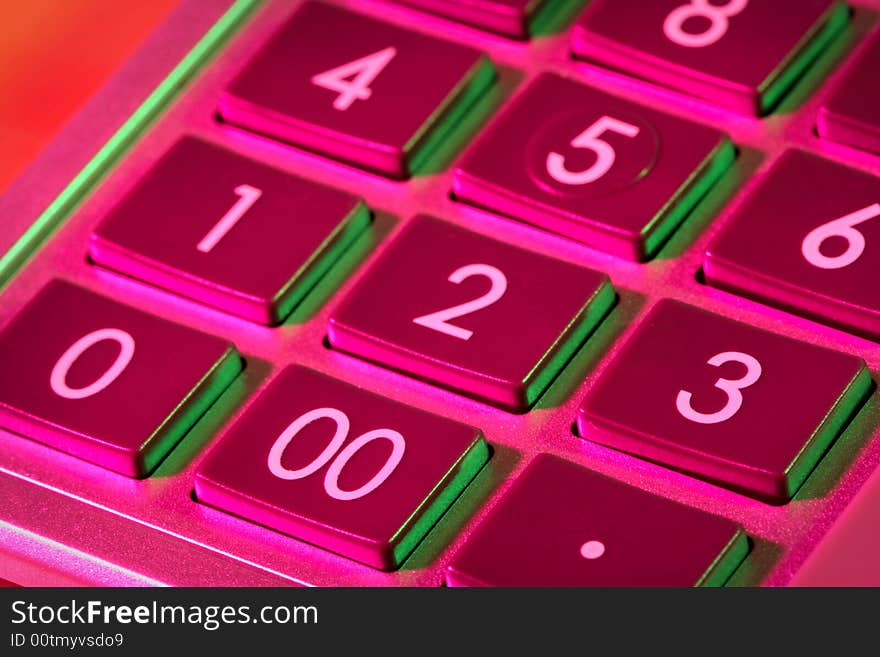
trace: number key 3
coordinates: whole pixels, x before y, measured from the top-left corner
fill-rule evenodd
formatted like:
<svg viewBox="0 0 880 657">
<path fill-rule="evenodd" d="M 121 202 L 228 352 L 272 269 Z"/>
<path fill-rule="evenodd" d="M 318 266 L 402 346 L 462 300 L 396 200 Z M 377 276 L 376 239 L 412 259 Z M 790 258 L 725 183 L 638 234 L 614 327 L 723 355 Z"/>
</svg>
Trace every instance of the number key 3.
<svg viewBox="0 0 880 657">
<path fill-rule="evenodd" d="M 774 164 L 759 188 L 736 211 L 730 223 L 708 247 L 702 265 L 708 283 L 880 340 L 880 287 L 876 283 L 880 265 L 880 179 L 802 151 L 788 151 Z"/>
<path fill-rule="evenodd" d="M 354 196 L 297 177 L 236 154 L 196 138 L 186 137 L 175 143 L 112 210 L 90 238 L 89 253 L 93 262 L 250 320 L 274 325 L 283 320 L 369 223 L 369 213 L 363 202 Z"/>
<path fill-rule="evenodd" d="M 531 406 L 613 304 L 615 296 L 607 277 L 597 272 L 517 248 L 428 217 L 416 217 L 404 229 L 331 316 L 328 330 L 330 345 L 511 410 L 522 411 Z"/>
<path fill-rule="evenodd" d="M 581 436 L 777 503 L 790 499 L 870 390 L 871 380 L 863 360 L 758 329 L 676 301 L 665 300 L 656 304 L 587 394 L 578 415 L 578 430 Z"/>
</svg>

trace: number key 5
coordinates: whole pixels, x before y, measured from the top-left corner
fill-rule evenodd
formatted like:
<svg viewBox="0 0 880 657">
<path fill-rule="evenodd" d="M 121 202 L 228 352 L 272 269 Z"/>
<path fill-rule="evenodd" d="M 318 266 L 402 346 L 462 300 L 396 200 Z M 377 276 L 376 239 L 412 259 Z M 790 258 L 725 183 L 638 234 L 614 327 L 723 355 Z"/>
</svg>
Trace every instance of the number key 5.
<svg viewBox="0 0 880 657">
<path fill-rule="evenodd" d="M 760 330 L 676 301 L 665 300 L 656 304 L 587 394 L 577 417 L 580 436 L 676 468 L 771 501 L 784 502 L 791 498 L 872 387 L 869 373 L 861 359 Z"/>
<path fill-rule="evenodd" d="M 428 217 L 416 217 L 405 228 L 331 315 L 328 330 L 330 345 L 514 411 L 523 411 L 532 405 L 610 308 L 616 297 L 606 276 L 597 272 L 517 248 Z"/>
<path fill-rule="evenodd" d="M 488 208 L 569 237 L 609 253 L 636 260 L 651 258 L 703 195 L 733 161 L 735 154 L 730 140 L 721 132 L 627 102 L 555 75 L 541 74 L 473 145 L 454 171 L 455 198 Z"/>
<path fill-rule="evenodd" d="M 788 151 L 774 164 L 759 187 L 734 214 L 731 221 L 709 246 L 704 258 L 703 269 L 708 283 L 880 340 L 880 287 L 876 283 L 880 265 L 880 179 L 802 151 Z"/>
</svg>

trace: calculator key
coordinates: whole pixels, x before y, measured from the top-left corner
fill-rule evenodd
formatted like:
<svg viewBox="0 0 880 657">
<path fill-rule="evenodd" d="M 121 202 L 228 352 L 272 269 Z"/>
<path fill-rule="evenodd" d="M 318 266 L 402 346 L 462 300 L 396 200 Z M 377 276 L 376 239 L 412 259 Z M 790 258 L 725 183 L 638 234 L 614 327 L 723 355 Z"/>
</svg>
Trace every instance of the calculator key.
<svg viewBox="0 0 880 657">
<path fill-rule="evenodd" d="M 449 586 L 722 586 L 748 552 L 748 538 L 741 528 L 732 521 L 655 496 L 553 456 L 541 454 L 530 463 L 452 561 L 445 576 Z"/>
<path fill-rule="evenodd" d="M 493 210 L 579 241 L 611 254 L 642 261 L 654 255 L 668 236 L 734 160 L 735 151 L 728 137 L 719 131 L 637 105 L 552 74 L 542 74 L 530 85 L 468 151 L 454 172 L 454 191 L 456 198 Z"/>
<path fill-rule="evenodd" d="M 526 39 L 532 34 L 540 30 L 541 24 L 555 12 L 559 11 L 558 2 L 555 8 L 553 0 L 398 0 L 398 3 L 415 7 L 465 23 L 507 36 L 520 39 Z"/>
<path fill-rule="evenodd" d="M 594 0 L 578 21 L 572 35 L 572 48 L 576 56 L 612 67 L 746 114 L 762 115 L 773 109 L 783 95 L 848 23 L 849 11 L 845 3 L 834 0 L 683 0 Z"/>
<path fill-rule="evenodd" d="M 880 68 L 880 32 L 877 32 L 852 67 L 818 111 L 817 130 L 820 137 L 876 153 L 880 153 L 880 88 L 877 83 L 877 73 Z"/>
<path fill-rule="evenodd" d="M 488 446 L 479 430 L 384 398 L 303 367 L 291 366 L 280 373 L 227 432 L 196 473 L 195 488 L 199 501 L 380 569 L 389 570 L 398 567 L 441 516 L 489 458 Z"/>
<path fill-rule="evenodd" d="M 223 121 L 399 179 L 416 174 L 465 112 L 494 81 L 494 69 L 488 59 L 477 50 L 384 23 L 345 9 L 309 1 L 288 21 L 222 94 L 218 110 Z"/>
<path fill-rule="evenodd" d="M 0 368 L 8 374 L 0 378 L 0 425 L 9 430 L 122 474 L 137 477 L 147 476 L 241 371 L 241 358 L 232 343 L 149 315 L 63 281 L 52 281 L 0 332 Z"/>
<path fill-rule="evenodd" d="M 276 324 L 283 320 L 369 222 L 369 211 L 360 199 L 283 172 L 195 138 L 185 138 L 174 145 L 112 211 L 91 236 L 89 255 L 96 263 L 242 317 L 265 324 Z"/>
<path fill-rule="evenodd" d="M 613 305 L 616 296 L 605 274 L 499 242 L 432 218 L 420 216 L 412 220 L 329 318 L 329 341 L 334 347 L 514 411 L 523 411 L 533 404 Z"/>
<path fill-rule="evenodd" d="M 656 304 L 586 396 L 579 411 L 577 426 L 581 436 L 778 504 L 790 499 L 869 392 L 873 383 L 862 359 L 781 336 L 676 301 L 663 300 Z"/>
<path fill-rule="evenodd" d="M 775 163 L 758 188 L 735 213 L 730 223 L 708 247 L 703 265 L 706 280 L 711 284 L 880 340 L 880 287 L 876 283 L 880 265 L 880 179 L 802 151 L 788 151 Z"/>
</svg>

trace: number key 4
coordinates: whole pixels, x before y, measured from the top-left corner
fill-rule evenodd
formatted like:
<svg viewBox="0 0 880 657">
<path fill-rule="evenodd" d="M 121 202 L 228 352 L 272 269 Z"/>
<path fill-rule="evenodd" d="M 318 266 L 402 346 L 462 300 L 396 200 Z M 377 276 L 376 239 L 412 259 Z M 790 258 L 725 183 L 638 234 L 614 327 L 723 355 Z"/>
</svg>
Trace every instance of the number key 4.
<svg viewBox="0 0 880 657">
<path fill-rule="evenodd" d="M 614 303 L 615 295 L 605 274 L 514 247 L 429 217 L 416 217 L 405 228 L 331 315 L 328 332 L 331 345 L 514 411 L 523 411 L 532 405 Z"/>
<path fill-rule="evenodd" d="M 488 59 L 476 50 L 390 25 L 347 10 L 322 3 L 310 2 L 304 4 L 227 88 L 220 98 L 219 113 L 225 121 L 401 180 L 418 171 L 446 134 L 494 80 L 494 69 Z"/>
<path fill-rule="evenodd" d="M 636 105 L 550 73 L 541 75 L 513 101 L 512 105 L 485 131 L 459 163 L 454 173 L 455 197 L 569 237 L 609 253 L 636 260 L 649 259 L 734 159 L 735 151 L 728 137 L 719 131 Z"/>
<path fill-rule="evenodd" d="M 581 17 L 573 32 L 572 47 L 577 56 L 632 73 L 640 77 L 748 114 L 763 114 L 769 111 L 848 21 L 849 11 L 844 3 L 832 0 L 653 0 L 594 0 Z"/>
<path fill-rule="evenodd" d="M 705 255 L 703 268 L 707 282 L 831 324 L 845 328 L 880 341 L 880 287 L 876 284 L 880 265 L 880 179 L 808 153 L 793 150 L 784 153 L 767 174 L 759 187 L 736 212 L 730 223 L 710 244 Z"/>
<path fill-rule="evenodd" d="M 864 362 L 859 358 L 776 335 L 676 301 L 662 300 L 653 307 L 618 354 L 588 392 L 577 417 L 578 430 L 581 436 L 774 502 L 784 502 L 791 498 L 870 390 L 872 383 Z"/>
</svg>

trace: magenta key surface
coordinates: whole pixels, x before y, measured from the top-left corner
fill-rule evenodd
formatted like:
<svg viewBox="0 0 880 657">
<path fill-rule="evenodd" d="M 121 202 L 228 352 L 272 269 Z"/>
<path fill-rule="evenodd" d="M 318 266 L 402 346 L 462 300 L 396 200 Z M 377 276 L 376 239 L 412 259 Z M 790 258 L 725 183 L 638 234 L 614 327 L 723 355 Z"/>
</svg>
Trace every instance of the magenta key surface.
<svg viewBox="0 0 880 657">
<path fill-rule="evenodd" d="M 824 138 L 876 153 L 880 153 L 880 85 L 878 79 L 880 68 L 880 32 L 876 32 L 860 55 L 858 60 L 836 87 L 819 109 L 817 124 L 818 134 Z"/>
<path fill-rule="evenodd" d="M 859 358 L 781 336 L 675 301 L 662 299 L 650 311 L 584 399 L 576 422 L 580 436 L 640 456 L 773 502 L 784 502 L 791 498 L 869 392 L 872 382 L 864 362 Z"/>
<path fill-rule="evenodd" d="M 499 242 L 439 220 L 424 216 L 413 219 L 336 309 L 329 320 L 328 335 L 332 346 L 514 411 L 525 411 L 542 393 L 612 306 L 616 296 L 605 274 Z"/>
<path fill-rule="evenodd" d="M 480 430 L 412 408 L 303 367 L 295 366 L 283 370 L 235 423 L 208 456 L 196 475 L 195 490 L 200 501 L 386 571 L 400 565 L 490 457 L 487 445 Z"/>
<path fill-rule="evenodd" d="M 835 0 L 675 0 L 594 0 L 578 21 L 572 35 L 572 49 L 577 56 L 598 62 L 743 113 L 764 114 L 772 109 L 784 94 L 849 21 L 849 10 L 845 3 Z"/>
<path fill-rule="evenodd" d="M 283 320 L 369 222 L 369 211 L 358 198 L 280 171 L 195 138 L 185 138 L 174 145 L 108 215 L 90 238 L 89 255 L 94 262 L 248 319 L 266 324 L 276 324 Z"/>
<path fill-rule="evenodd" d="M 488 59 L 476 50 L 391 25 L 344 9 L 316 2 L 305 3 L 229 86 L 220 98 L 219 111 L 224 121 L 396 178 L 405 178 L 419 170 L 468 108 L 494 80 L 494 69 Z"/>
<path fill-rule="evenodd" d="M 652 256 L 735 158 L 734 148 L 727 136 L 719 131 L 625 101 L 553 74 L 541 74 L 480 137 L 458 164 L 453 175 L 455 197 L 575 239 L 602 251 L 641 261 Z"/>
<path fill-rule="evenodd" d="M 722 586 L 748 552 L 748 539 L 743 530 L 732 521 L 646 493 L 554 456 L 543 454 L 533 460 L 456 555 L 447 570 L 446 583 L 452 586 Z"/>
<path fill-rule="evenodd" d="M 880 179 L 803 151 L 788 151 L 775 163 L 758 188 L 735 213 L 730 223 L 710 244 L 705 255 L 703 270 L 708 283 L 868 336 L 880 343 Z"/>
<path fill-rule="evenodd" d="M 230 342 L 149 315 L 63 281 L 52 281 L 0 332 L 0 424 L 9 430 L 122 474 L 137 477 L 148 475 L 237 375 L 242 366 L 239 354 Z"/>
<path fill-rule="evenodd" d="M 469 24 L 510 37 L 522 39 L 527 39 L 539 20 L 544 18 L 543 12 L 554 12 L 555 0 L 396 0 L 401 4 L 417 7 L 461 22 Z"/>
</svg>

